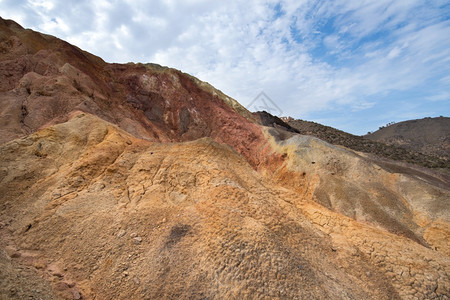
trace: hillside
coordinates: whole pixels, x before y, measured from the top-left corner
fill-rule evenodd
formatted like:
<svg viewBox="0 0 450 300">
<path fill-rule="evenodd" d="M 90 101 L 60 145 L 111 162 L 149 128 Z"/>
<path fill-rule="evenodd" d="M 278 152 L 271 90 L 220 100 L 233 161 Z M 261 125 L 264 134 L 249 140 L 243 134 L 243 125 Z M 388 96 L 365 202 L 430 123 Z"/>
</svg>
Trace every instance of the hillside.
<svg viewBox="0 0 450 300">
<path fill-rule="evenodd" d="M 110 64 L 57 38 L 24 29 L 13 21 L 0 19 L 0 282 L 1 299 L 406 299 L 446 299 L 450 290 L 450 227 L 450 183 L 437 173 L 370 156 L 309 136 L 298 134 L 298 129 L 250 113 L 236 101 L 204 82 L 180 71 L 152 64 Z"/>
<path fill-rule="evenodd" d="M 412 120 L 396 123 L 382 128 L 372 133 L 364 136 L 368 139 L 382 142 L 386 144 L 400 147 L 429 155 L 437 156 L 441 158 L 449 160 L 450 158 L 450 118 L 446 117 L 438 117 L 436 118 L 427 118 L 416 120 Z"/>
<path fill-rule="evenodd" d="M 404 143 L 396 142 L 390 139 L 377 138 L 382 135 L 376 132 L 371 135 L 361 136 L 356 136 L 331 127 L 308 121 L 291 119 L 286 124 L 295 129 L 301 134 L 314 136 L 325 141 L 332 144 L 339 145 L 358 151 L 369 153 L 385 158 L 415 164 L 429 168 L 440 168 L 450 170 L 450 159 L 448 155 L 448 141 L 449 137 L 448 128 L 442 125 L 435 138 L 430 138 L 428 145 L 424 139 L 418 138 L 416 142 L 412 143 L 413 137 L 409 140 L 411 144 L 417 146 L 406 146 L 406 139 L 403 139 Z M 447 136 L 446 140 L 444 136 L 445 129 Z M 428 149 L 428 151 L 423 151 L 423 149 Z M 412 131 L 416 130 L 411 128 Z"/>
</svg>

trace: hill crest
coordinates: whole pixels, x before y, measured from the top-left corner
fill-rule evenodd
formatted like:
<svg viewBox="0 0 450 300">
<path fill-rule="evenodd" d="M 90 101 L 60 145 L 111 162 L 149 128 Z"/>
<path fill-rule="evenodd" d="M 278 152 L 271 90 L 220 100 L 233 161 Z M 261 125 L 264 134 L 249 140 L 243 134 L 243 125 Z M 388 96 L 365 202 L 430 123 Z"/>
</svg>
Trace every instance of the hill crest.
<svg viewBox="0 0 450 300">
<path fill-rule="evenodd" d="M 426 154 L 440 157 L 446 159 L 450 159 L 450 118 L 441 116 L 441 117 L 411 120 L 395 123 L 389 126 L 383 127 L 376 131 L 364 136 L 365 138 L 376 141 L 379 141 L 387 144 L 401 147 Z"/>
</svg>

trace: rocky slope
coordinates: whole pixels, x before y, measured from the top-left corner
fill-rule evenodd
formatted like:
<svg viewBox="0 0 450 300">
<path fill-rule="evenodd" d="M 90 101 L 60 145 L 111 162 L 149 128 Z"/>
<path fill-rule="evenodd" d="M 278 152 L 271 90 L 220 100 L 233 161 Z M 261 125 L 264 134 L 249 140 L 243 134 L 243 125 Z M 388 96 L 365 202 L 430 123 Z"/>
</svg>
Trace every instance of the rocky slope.
<svg viewBox="0 0 450 300">
<path fill-rule="evenodd" d="M 380 129 L 364 137 L 376 141 L 380 141 L 389 145 L 393 145 L 420 152 L 430 155 L 433 155 L 447 159 L 450 159 L 450 118 L 446 117 L 439 117 L 435 118 L 426 118 L 418 120 L 412 120 L 396 123 Z"/>
<path fill-rule="evenodd" d="M 449 183 L 432 172 L 369 156 L 279 127 L 267 127 L 256 124 L 258 120 L 236 102 L 205 83 L 179 71 L 152 65 L 128 64 L 109 64 L 58 39 L 23 29 L 12 21 L 0 20 L 1 131 L 0 158 L 0 296 L 5 299 L 156 299 L 165 298 L 258 299 L 268 298 L 293 299 L 447 299 L 450 291 L 450 240 Z"/>
<path fill-rule="evenodd" d="M 151 64 L 131 64 L 125 65 L 107 64 L 98 58 L 54 37 L 23 29 L 14 22 L 0 19 L 1 40 L 0 69 L 0 142 L 5 142 L 33 132 L 42 127 L 66 121 L 70 112 L 79 110 L 96 115 L 138 137 L 154 141 L 184 141 L 209 136 L 220 142 L 229 144 L 245 155 L 256 166 L 259 162 L 258 157 L 248 151 L 252 148 L 259 148 L 263 143 L 261 130 L 247 119 L 253 116 L 235 101 L 209 85 L 179 71 Z"/>
<path fill-rule="evenodd" d="M 294 129 L 299 133 L 305 135 L 311 135 L 335 145 L 341 145 L 354 150 L 373 154 L 377 156 L 393 160 L 405 162 L 422 166 L 429 168 L 442 168 L 444 172 L 448 174 L 450 169 L 450 159 L 448 156 L 449 148 L 445 141 L 448 137 L 448 127 L 445 129 L 447 138 L 444 138 L 444 127 L 436 133 L 439 138 L 431 138 L 426 141 L 422 138 L 411 137 L 408 142 L 402 137 L 402 143 L 393 142 L 389 142 L 388 139 L 378 138 L 378 132 L 370 135 L 362 136 L 356 136 L 331 127 L 308 121 L 300 120 L 288 119 L 285 124 Z M 420 131 L 419 129 L 410 128 L 412 132 Z M 421 146 L 404 146 L 408 143 Z M 428 147 L 429 151 L 424 150 Z"/>
</svg>

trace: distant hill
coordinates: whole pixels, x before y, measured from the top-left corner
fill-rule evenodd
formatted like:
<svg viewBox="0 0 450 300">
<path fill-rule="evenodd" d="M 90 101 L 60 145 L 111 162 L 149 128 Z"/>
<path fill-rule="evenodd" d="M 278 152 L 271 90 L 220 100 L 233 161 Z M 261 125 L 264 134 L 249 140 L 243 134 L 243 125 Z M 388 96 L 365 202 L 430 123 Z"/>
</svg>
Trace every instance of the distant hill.
<svg viewBox="0 0 450 300">
<path fill-rule="evenodd" d="M 266 116 L 266 112 L 259 112 L 255 115 L 260 115 L 261 123 L 266 126 L 278 127 L 282 127 L 280 122 L 285 123 L 289 132 L 293 129 L 299 134 L 314 136 L 331 144 L 344 146 L 353 150 L 363 152 L 374 154 L 378 156 L 391 159 L 415 164 L 431 168 L 441 168 L 450 169 L 450 161 L 448 155 L 446 157 L 444 150 L 433 152 L 432 149 L 444 149 L 444 143 L 438 142 L 443 138 L 434 137 L 428 146 L 421 142 L 423 146 L 431 150 L 427 152 L 417 150 L 413 147 L 408 148 L 403 147 L 399 144 L 387 143 L 380 139 L 379 141 L 371 137 L 376 135 L 378 131 L 369 136 L 356 136 L 334 128 L 309 121 L 299 120 L 288 118 L 279 119 L 275 121 Z M 435 136 L 442 136 L 442 133 L 437 134 L 431 133 L 433 127 L 429 126 L 423 131 Z M 449 141 L 448 129 L 450 127 L 447 125 L 446 149 L 448 153 Z M 389 128 L 393 126 L 415 121 L 408 121 L 389 126 L 385 129 Z M 438 132 L 444 132 L 444 125 Z M 444 119 L 448 122 L 449 118 L 435 118 L 438 119 Z M 436 124 L 434 128 L 439 128 Z M 440 146 L 434 146 L 434 143 Z M 416 135 L 420 136 L 417 132 Z M 407 136 L 405 132 L 404 136 Z"/>
<path fill-rule="evenodd" d="M 435 118 L 427 118 L 415 120 L 411 120 L 398 123 L 385 127 L 365 136 L 368 139 L 385 143 L 389 145 L 393 145 L 442 158 L 449 159 L 450 157 L 450 118 L 446 117 L 439 117 Z"/>
</svg>

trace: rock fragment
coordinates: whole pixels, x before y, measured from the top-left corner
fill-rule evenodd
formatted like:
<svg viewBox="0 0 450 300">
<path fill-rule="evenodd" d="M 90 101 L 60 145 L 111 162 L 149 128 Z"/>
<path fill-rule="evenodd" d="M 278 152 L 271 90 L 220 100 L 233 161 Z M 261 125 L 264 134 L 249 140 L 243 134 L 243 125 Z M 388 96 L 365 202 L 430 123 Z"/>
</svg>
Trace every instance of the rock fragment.
<svg viewBox="0 0 450 300">
<path fill-rule="evenodd" d="M 136 237 L 134 237 L 133 240 L 133 244 L 138 245 L 142 243 L 142 238 L 138 236 Z"/>
</svg>

